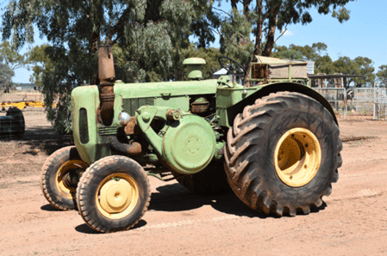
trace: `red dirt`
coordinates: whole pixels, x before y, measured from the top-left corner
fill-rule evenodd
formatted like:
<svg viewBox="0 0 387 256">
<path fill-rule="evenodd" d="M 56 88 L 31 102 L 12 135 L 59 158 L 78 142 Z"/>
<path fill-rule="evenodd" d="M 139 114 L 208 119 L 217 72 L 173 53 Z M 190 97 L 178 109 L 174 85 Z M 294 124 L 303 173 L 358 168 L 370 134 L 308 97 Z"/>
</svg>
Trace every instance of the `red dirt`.
<svg viewBox="0 0 387 256">
<path fill-rule="evenodd" d="M 0 255 L 191 255 L 387 255 L 387 190 L 385 185 L 387 181 L 387 121 L 373 121 L 368 117 L 356 116 L 339 122 L 344 147 L 342 152 L 343 166 L 339 169 L 340 177 L 338 183 L 333 184 L 333 194 L 325 199 L 325 204 L 308 215 L 278 218 L 257 213 L 249 209 L 232 194 L 217 196 L 202 196 L 189 192 L 174 181 L 164 183 L 150 176 L 152 195 L 150 207 L 144 217 L 134 229 L 128 231 L 109 234 L 98 234 L 88 227 L 76 211 L 59 211 L 50 206 L 43 196 L 40 187 L 40 172 L 45 159 L 58 148 L 71 144 L 71 137 L 63 137 L 54 134 L 42 110 L 27 108 L 24 112 L 27 128 L 24 138 L 20 141 L 0 142 L 0 235 Z"/>
</svg>

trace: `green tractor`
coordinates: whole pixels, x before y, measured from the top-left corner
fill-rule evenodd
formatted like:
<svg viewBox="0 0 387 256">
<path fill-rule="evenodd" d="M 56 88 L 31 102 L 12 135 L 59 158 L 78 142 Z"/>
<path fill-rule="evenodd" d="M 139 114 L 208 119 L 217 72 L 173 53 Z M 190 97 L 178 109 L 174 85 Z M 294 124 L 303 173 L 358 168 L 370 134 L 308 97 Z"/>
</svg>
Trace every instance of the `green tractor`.
<svg viewBox="0 0 387 256">
<path fill-rule="evenodd" d="M 81 216 L 91 228 L 100 232 L 110 232 L 130 229 L 141 219 L 149 205 L 151 193 L 148 175 L 164 180 L 176 179 L 180 184 L 193 191 L 204 194 L 217 193 L 232 190 L 246 205 L 265 214 L 294 216 L 298 213 L 308 214 L 312 207 L 319 207 L 323 204 L 322 197 L 330 195 L 332 188 L 331 184 L 338 180 L 338 169 L 342 163 L 340 152 L 342 148 L 337 120 L 332 108 L 326 99 L 308 86 L 307 68 L 306 63 L 291 62 L 270 58 L 257 57 L 258 61 L 253 63 L 245 86 L 234 82 L 236 78 L 245 76 L 246 72 L 238 63 L 226 57 L 220 57 L 219 62 L 228 72 L 228 76 L 222 76 L 217 79 L 202 80 L 201 68 L 205 61 L 199 58 L 191 58 L 184 61 L 188 71 L 188 81 L 126 84 L 115 80 L 114 66 L 111 47 L 99 47 L 99 85 L 77 87 L 72 92 L 71 98 L 74 147 L 65 147 L 53 153 L 46 161 L 42 169 L 41 185 L 44 195 L 52 206 L 64 210 L 77 208 Z"/>
</svg>

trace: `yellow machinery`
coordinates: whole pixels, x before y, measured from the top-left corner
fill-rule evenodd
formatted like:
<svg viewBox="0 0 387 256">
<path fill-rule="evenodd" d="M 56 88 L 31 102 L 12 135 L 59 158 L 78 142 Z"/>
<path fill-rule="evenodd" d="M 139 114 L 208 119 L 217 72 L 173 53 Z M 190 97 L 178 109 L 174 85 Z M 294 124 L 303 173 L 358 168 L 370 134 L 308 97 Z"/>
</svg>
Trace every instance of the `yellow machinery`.
<svg viewBox="0 0 387 256">
<path fill-rule="evenodd" d="M 12 101 L 4 102 L 0 103 L 0 106 L 3 111 L 7 108 L 15 107 L 21 110 L 25 109 L 27 106 L 34 107 L 45 107 L 44 102 L 39 100 L 35 100 L 37 101 L 28 101 L 10 102 Z M 53 103 L 53 107 L 56 107 L 56 103 Z"/>
</svg>

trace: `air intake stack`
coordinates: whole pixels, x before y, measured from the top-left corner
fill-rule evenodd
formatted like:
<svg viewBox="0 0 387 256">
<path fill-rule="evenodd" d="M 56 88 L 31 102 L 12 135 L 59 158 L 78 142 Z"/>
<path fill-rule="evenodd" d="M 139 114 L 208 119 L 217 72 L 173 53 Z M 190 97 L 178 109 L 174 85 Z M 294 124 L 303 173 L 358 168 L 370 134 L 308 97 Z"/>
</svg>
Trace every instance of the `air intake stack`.
<svg viewBox="0 0 387 256">
<path fill-rule="evenodd" d="M 202 66 L 206 64 L 205 60 L 201 58 L 189 58 L 184 60 L 183 65 L 186 65 L 187 67 L 188 79 L 191 80 L 199 80 L 203 79 L 202 74 Z"/>
<path fill-rule="evenodd" d="M 111 124 L 113 119 L 114 111 L 113 109 L 114 105 L 114 100 L 115 96 L 114 91 L 114 86 L 115 76 L 114 63 L 112 51 L 112 46 L 100 46 L 98 52 L 98 71 L 101 90 L 100 95 L 100 115 L 102 123 L 107 126 Z"/>
</svg>

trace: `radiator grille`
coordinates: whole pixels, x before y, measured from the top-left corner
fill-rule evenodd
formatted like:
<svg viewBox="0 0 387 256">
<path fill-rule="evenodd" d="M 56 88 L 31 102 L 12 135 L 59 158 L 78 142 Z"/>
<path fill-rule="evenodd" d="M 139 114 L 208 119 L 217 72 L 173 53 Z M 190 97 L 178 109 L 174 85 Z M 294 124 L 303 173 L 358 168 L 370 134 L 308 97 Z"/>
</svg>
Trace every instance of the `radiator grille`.
<svg viewBox="0 0 387 256">
<path fill-rule="evenodd" d="M 154 105 L 154 98 L 149 98 L 141 98 L 127 99 L 123 99 L 123 107 L 124 111 L 128 113 L 131 116 L 135 116 L 135 112 L 139 107 L 147 105 L 152 106 Z"/>
</svg>

